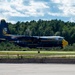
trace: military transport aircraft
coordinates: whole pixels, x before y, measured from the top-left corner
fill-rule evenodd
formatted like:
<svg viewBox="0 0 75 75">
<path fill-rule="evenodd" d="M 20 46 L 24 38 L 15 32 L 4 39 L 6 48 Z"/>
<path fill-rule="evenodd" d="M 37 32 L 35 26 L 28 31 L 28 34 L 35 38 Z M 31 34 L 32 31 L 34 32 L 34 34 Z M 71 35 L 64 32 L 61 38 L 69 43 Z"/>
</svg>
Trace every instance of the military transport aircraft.
<svg viewBox="0 0 75 75">
<path fill-rule="evenodd" d="M 14 35 L 9 33 L 8 24 L 8 22 L 7 24 L 5 20 L 1 20 L 0 23 L 0 41 L 4 41 L 9 40 L 7 41 L 12 42 L 20 46 L 25 47 L 33 48 L 46 47 L 61 47 L 62 48 L 66 46 L 67 44 L 68 46 L 68 42 L 63 38 L 65 37 L 57 36 L 32 36 L 18 35 Z"/>
</svg>

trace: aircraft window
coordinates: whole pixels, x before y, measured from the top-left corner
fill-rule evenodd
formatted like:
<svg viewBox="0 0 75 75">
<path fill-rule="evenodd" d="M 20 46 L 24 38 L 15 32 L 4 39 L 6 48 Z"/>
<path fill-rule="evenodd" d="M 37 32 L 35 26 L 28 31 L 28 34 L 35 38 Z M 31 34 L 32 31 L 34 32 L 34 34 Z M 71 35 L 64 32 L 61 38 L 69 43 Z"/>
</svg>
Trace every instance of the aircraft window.
<svg viewBox="0 0 75 75">
<path fill-rule="evenodd" d="M 62 40 L 64 38 L 59 38 L 59 40 Z"/>
</svg>

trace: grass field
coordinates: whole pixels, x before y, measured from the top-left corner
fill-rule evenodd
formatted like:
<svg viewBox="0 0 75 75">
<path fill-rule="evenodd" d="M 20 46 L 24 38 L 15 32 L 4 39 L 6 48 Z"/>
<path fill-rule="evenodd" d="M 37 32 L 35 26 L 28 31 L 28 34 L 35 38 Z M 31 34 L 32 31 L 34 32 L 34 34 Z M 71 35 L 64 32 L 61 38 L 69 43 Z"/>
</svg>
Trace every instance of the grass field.
<svg viewBox="0 0 75 75">
<path fill-rule="evenodd" d="M 75 51 L 40 51 L 40 53 L 37 52 L 39 51 L 0 51 L 0 58 L 47 58 L 52 57 L 50 58 L 55 57 L 69 58 L 75 58 Z"/>
<path fill-rule="evenodd" d="M 40 51 L 39 55 L 40 54 L 53 55 L 75 55 L 75 51 Z M 0 55 L 5 55 L 9 54 L 10 55 L 14 55 L 19 54 L 19 55 L 32 54 L 38 54 L 38 51 L 0 51 Z"/>
</svg>

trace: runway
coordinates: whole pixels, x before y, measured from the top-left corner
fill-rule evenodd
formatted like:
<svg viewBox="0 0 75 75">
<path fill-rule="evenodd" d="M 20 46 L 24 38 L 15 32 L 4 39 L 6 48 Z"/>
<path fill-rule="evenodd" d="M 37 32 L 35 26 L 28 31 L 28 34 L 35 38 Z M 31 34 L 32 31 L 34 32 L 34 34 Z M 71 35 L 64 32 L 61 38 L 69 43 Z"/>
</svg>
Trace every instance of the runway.
<svg viewBox="0 0 75 75">
<path fill-rule="evenodd" d="M 75 75 L 75 64 L 8 64 L 2 63 L 4 64 L 0 64 L 0 75 Z"/>
</svg>

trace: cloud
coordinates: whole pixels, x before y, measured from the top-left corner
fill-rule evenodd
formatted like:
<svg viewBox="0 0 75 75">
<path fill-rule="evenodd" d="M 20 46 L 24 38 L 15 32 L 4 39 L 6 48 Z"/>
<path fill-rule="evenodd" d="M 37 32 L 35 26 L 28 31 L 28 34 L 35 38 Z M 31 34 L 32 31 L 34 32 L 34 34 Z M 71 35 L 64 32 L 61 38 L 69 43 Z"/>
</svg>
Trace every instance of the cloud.
<svg viewBox="0 0 75 75">
<path fill-rule="evenodd" d="M 60 11 L 57 15 L 55 12 L 56 15 L 54 16 L 58 15 L 59 17 L 60 15 L 64 17 L 68 17 L 75 16 L 75 4 L 74 6 L 75 0 L 51 0 L 53 4 L 54 2 L 57 6 L 58 4 L 58 8 L 61 12 Z M 53 12 L 52 14 L 54 14 Z"/>
<path fill-rule="evenodd" d="M 55 19 L 60 19 L 65 21 L 66 20 L 67 21 L 74 22 L 75 20 L 75 0 L 49 0 L 49 4 L 48 5 L 50 6 L 50 10 L 48 12 L 48 16 L 49 14 L 52 18 L 53 16 L 53 20 L 55 16 Z M 64 19 L 64 18 L 65 18 L 66 19 Z"/>
<path fill-rule="evenodd" d="M 71 16 L 70 21 L 71 22 L 75 22 L 75 18 L 72 18 Z"/>
<path fill-rule="evenodd" d="M 49 7 L 46 5 L 46 2 L 35 2 L 35 0 L 29 0 L 31 1 L 23 0 L 0 0 L 0 17 L 2 15 L 7 17 L 8 19 L 10 16 L 13 17 L 11 16 L 16 17 L 27 17 L 34 16 L 32 17 L 44 16 L 45 12 L 44 14 L 45 11 L 44 10 Z M 28 5 L 23 4 L 25 3 L 27 2 L 30 4 Z"/>
<path fill-rule="evenodd" d="M 49 15 L 54 16 L 61 16 L 61 14 L 60 13 L 56 13 L 48 12 Z"/>
<path fill-rule="evenodd" d="M 70 20 L 70 21 L 74 19 L 75 17 L 74 18 L 75 14 L 75 7 L 74 3 L 75 5 L 75 0 L 0 0 L 0 19 L 4 18 L 5 19 L 8 21 L 14 22 L 19 20 L 20 21 L 21 20 L 22 22 L 25 18 L 25 21 L 27 18 L 27 20 L 31 19 L 29 20 L 33 19 L 37 19 L 35 20 L 39 19 L 43 19 L 43 18 L 47 19 L 51 19 L 54 18 L 52 19 L 56 18 L 55 19 L 59 17 L 61 19 L 66 17 L 68 21 L 69 18 Z"/>
<path fill-rule="evenodd" d="M 66 4 L 71 4 L 75 3 L 75 0 L 50 0 L 55 3 Z"/>
<path fill-rule="evenodd" d="M 2 16 L 0 16 L 0 20 L 4 19 L 7 20 L 7 18 Z"/>
</svg>

